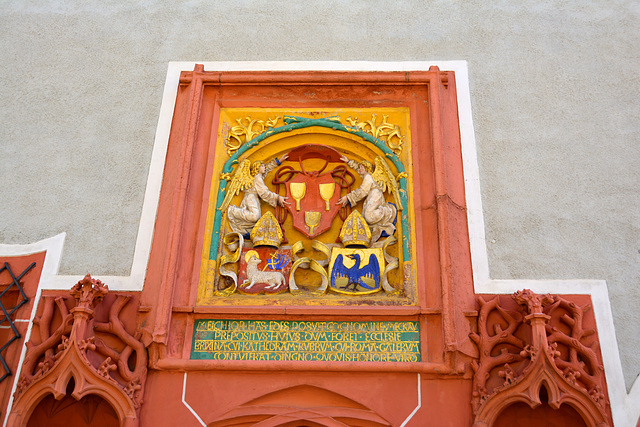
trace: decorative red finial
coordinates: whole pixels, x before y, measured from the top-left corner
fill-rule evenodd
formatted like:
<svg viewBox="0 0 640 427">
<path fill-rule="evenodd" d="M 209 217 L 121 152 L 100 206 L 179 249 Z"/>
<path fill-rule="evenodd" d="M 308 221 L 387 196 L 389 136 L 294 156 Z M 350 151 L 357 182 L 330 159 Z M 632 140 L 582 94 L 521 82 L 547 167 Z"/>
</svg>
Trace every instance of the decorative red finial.
<svg viewBox="0 0 640 427">
<path fill-rule="evenodd" d="M 528 310 L 530 314 L 539 313 L 543 313 L 543 306 L 554 302 L 555 300 L 553 296 L 549 294 L 543 295 L 539 295 L 535 293 L 528 289 L 523 289 L 525 290 L 515 292 L 513 296 L 514 300 L 520 305 L 527 306 Z"/>
<path fill-rule="evenodd" d="M 76 299 L 78 307 L 93 308 L 96 303 L 102 300 L 104 296 L 108 293 L 108 286 L 99 280 L 97 279 L 93 279 L 89 273 L 84 278 L 71 288 L 70 295 Z"/>
</svg>

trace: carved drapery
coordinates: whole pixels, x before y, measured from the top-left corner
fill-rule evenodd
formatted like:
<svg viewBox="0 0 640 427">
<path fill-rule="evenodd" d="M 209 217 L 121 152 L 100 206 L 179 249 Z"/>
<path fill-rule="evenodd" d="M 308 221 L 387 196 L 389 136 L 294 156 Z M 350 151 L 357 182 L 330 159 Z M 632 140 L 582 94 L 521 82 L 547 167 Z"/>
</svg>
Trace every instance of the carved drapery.
<svg viewBox="0 0 640 427">
<path fill-rule="evenodd" d="M 548 395 L 548 404 L 556 410 L 565 403 L 575 409 L 589 426 L 606 426 L 612 424 L 607 412 L 604 371 L 595 351 L 594 329 L 584 329 L 584 316 L 590 305 L 580 306 L 557 295 L 538 295 L 527 289 L 514 293 L 513 298 L 520 307 L 520 311 L 511 311 L 505 308 L 498 297 L 486 301 L 481 295 L 477 298 L 480 308 L 478 322 L 478 333 L 469 335 L 479 348 L 479 361 L 472 364 L 474 375 L 472 401 L 475 427 L 492 426 L 500 413 L 511 404 L 522 402 L 534 408 L 541 404 L 540 395 L 541 387 L 545 387 Z"/>
<path fill-rule="evenodd" d="M 69 304 L 70 298 L 43 296 L 43 313 L 34 319 L 34 332 L 31 339 L 27 344 L 27 352 L 15 395 L 15 403 L 9 419 L 9 426 L 22 426 L 26 424 L 34 408 L 46 395 L 51 394 L 57 399 L 62 399 L 72 387 L 70 395 L 78 400 L 88 395 L 99 395 L 113 407 L 122 426 L 136 426 L 147 374 L 147 351 L 137 336 L 128 333 L 119 315 L 132 297 L 125 295 L 117 295 L 108 308 L 108 322 L 99 322 L 94 319 L 94 312 L 98 304 L 105 304 L 103 300 L 109 288 L 101 282 L 87 275 L 70 290 L 69 294 L 75 301 L 75 305 Z"/>
</svg>

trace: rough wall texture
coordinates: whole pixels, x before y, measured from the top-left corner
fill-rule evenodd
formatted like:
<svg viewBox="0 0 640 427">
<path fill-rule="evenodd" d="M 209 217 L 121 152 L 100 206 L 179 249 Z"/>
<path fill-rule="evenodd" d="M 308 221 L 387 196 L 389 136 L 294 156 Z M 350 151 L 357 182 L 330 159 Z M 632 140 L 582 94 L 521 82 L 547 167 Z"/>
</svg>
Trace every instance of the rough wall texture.
<svg viewBox="0 0 640 427">
<path fill-rule="evenodd" d="M 256 0 L 168 2 L 160 1 L 117 2 L 25 1 L 13 0 L 0 5 L 0 101 L 3 109 L 0 118 L 0 195 L 0 243 L 28 243 L 65 231 L 68 235 L 60 271 L 64 274 L 125 275 L 129 273 L 168 61 L 315 60 L 362 60 L 383 61 L 464 59 L 468 61 L 491 273 L 495 279 L 606 279 L 608 284 L 628 387 L 640 372 L 640 337 L 635 329 L 640 322 L 640 193 L 636 190 L 640 180 L 640 80 L 637 48 L 640 44 L 640 5 L 633 1 L 582 2 L 544 1 L 523 8 L 510 1 L 462 1 L 400 2 L 384 1 L 260 2 Z"/>
</svg>

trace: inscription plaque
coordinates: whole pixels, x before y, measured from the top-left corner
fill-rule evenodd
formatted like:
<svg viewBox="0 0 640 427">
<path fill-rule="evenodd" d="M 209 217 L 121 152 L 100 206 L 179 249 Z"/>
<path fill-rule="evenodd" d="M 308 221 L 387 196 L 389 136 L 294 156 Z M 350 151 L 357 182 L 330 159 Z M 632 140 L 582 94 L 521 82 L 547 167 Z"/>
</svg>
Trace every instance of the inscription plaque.
<svg viewBox="0 0 640 427">
<path fill-rule="evenodd" d="M 420 345 L 419 322 L 411 321 L 372 321 L 368 322 L 330 321 L 220 320 L 200 319 L 195 322 L 191 359 L 236 360 L 301 361 L 417 362 L 421 360 Z"/>
</svg>

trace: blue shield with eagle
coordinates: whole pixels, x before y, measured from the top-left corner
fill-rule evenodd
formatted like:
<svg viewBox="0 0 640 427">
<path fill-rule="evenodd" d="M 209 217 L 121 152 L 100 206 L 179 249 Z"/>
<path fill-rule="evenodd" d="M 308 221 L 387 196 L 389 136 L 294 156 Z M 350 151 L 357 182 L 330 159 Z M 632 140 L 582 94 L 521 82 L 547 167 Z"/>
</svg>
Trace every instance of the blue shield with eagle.
<svg viewBox="0 0 640 427">
<path fill-rule="evenodd" d="M 353 295 L 358 295 L 369 294 L 377 292 L 381 289 L 381 279 L 383 275 L 385 264 L 383 252 L 381 248 L 368 249 L 364 248 L 333 248 L 331 254 L 329 269 L 329 285 L 332 290 L 338 293 Z"/>
</svg>

